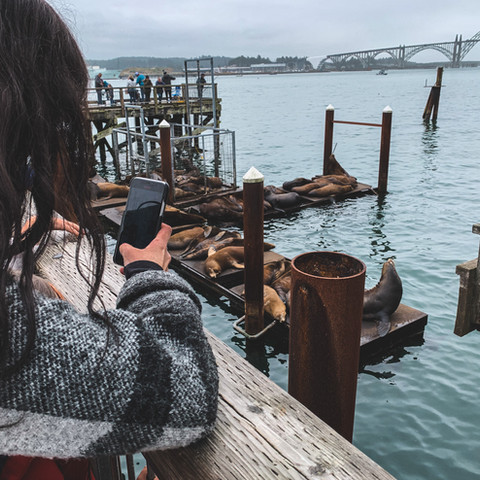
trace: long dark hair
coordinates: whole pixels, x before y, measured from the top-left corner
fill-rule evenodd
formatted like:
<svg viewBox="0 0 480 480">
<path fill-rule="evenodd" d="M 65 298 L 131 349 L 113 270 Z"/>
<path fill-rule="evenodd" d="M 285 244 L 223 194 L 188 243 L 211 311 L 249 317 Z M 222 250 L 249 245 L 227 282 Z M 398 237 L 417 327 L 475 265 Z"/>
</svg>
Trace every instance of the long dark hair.
<svg viewBox="0 0 480 480">
<path fill-rule="evenodd" d="M 93 302 L 98 293 L 105 262 L 105 242 L 97 216 L 90 206 L 86 185 L 93 156 L 90 124 L 86 115 L 88 75 L 84 59 L 73 36 L 60 16 L 43 0 L 0 0 L 0 269 L 0 375 L 8 375 L 20 367 L 25 361 L 34 343 L 36 334 L 32 280 L 36 261 L 47 245 L 54 209 L 63 204 L 82 228 L 81 241 L 88 241 L 92 248 L 95 275 L 90 290 L 88 306 L 89 312 L 94 315 Z M 26 312 L 27 337 L 26 344 L 19 361 L 14 362 L 9 353 L 9 328 L 11 320 L 8 315 L 5 293 L 9 277 L 8 270 L 16 254 L 22 254 L 23 264 L 19 285 Z M 31 201 L 36 208 L 37 220 L 25 233 L 21 234 L 22 220 L 28 207 L 25 201 L 29 188 L 31 192 Z M 76 267 L 80 270 L 77 247 Z M 28 179 L 32 170 L 33 174 L 31 185 Z"/>
</svg>

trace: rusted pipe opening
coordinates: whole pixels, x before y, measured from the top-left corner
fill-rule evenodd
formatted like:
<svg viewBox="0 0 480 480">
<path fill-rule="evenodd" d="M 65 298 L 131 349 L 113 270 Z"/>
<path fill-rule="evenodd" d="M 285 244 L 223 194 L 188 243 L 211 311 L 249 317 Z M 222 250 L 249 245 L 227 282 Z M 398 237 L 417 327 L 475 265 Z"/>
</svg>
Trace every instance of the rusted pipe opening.
<svg viewBox="0 0 480 480">
<path fill-rule="evenodd" d="M 339 278 L 349 278 L 363 273 L 366 269 L 365 264 L 359 260 L 355 258 L 345 254 L 334 252 L 312 252 L 300 255 L 294 258 L 292 262 L 292 266 L 304 274 L 316 277 L 320 277 L 332 279 Z"/>
</svg>

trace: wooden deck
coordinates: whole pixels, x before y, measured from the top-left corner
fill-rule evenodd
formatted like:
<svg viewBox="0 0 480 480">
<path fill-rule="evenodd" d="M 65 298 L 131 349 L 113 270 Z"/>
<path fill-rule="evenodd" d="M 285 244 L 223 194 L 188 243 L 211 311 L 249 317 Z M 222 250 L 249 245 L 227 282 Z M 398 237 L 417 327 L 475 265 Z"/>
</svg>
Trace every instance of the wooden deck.
<svg viewBox="0 0 480 480">
<path fill-rule="evenodd" d="M 217 360 L 220 377 L 219 411 L 216 429 L 210 437 L 189 447 L 180 449 L 145 453 L 145 456 L 161 480 L 178 479 L 186 480 L 249 479 L 278 479 L 393 480 L 392 476 L 333 430 L 296 400 L 266 377 L 210 333 L 206 332 Z M 39 263 L 40 274 L 53 282 L 66 298 L 80 310 L 84 312 L 87 299 L 86 285 L 74 267 L 75 242 L 55 244 L 49 246 Z M 124 280 L 117 267 L 108 256 L 101 295 L 106 307 L 111 308 L 115 306 L 116 296 Z M 87 264 L 89 257 L 88 251 L 81 251 L 82 263 Z"/>
</svg>

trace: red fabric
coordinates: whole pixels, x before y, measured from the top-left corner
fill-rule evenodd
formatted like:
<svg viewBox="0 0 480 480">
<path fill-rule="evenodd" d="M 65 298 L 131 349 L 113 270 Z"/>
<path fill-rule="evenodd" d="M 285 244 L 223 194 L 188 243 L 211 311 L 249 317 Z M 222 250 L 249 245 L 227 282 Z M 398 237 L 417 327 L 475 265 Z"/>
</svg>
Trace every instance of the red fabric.
<svg viewBox="0 0 480 480">
<path fill-rule="evenodd" d="M 53 460 L 44 458 L 16 456 L 9 457 L 0 474 L 0 480 L 94 480 L 93 474 L 89 474 L 89 461 L 85 459 Z"/>
</svg>

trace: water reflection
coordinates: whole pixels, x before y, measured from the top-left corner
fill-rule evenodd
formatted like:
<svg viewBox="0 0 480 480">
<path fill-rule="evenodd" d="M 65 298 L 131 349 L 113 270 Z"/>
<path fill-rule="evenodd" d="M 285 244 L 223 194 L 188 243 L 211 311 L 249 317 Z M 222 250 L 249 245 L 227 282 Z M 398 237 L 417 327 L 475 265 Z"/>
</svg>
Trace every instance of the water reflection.
<svg viewBox="0 0 480 480">
<path fill-rule="evenodd" d="M 424 156 L 423 166 L 424 164 L 422 183 L 432 184 L 434 180 L 432 172 L 436 171 L 438 167 L 436 163 L 439 154 L 438 137 L 439 128 L 437 126 L 436 122 L 432 123 L 426 123 L 424 131 L 421 138 Z"/>
<path fill-rule="evenodd" d="M 395 258 L 388 252 L 393 252 L 395 249 L 391 247 L 391 244 L 383 230 L 385 226 L 385 218 L 390 209 L 390 206 L 385 195 L 379 195 L 372 204 L 370 209 L 369 222 L 371 226 L 371 234 L 368 236 L 371 244 L 371 250 L 370 257 L 373 258 L 379 257 L 377 263 L 381 265 L 389 258 Z"/>
</svg>

